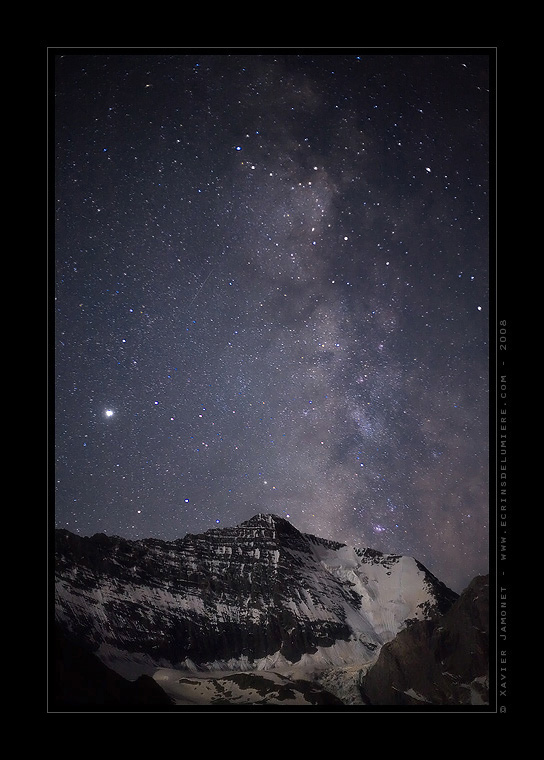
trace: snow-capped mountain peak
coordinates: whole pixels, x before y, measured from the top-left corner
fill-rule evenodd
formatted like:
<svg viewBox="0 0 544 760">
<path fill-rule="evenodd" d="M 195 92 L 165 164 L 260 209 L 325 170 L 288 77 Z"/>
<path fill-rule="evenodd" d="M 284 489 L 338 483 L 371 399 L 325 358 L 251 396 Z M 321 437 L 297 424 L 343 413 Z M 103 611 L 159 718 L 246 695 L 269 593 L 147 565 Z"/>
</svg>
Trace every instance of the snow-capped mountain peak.
<svg viewBox="0 0 544 760">
<path fill-rule="evenodd" d="M 214 529 L 171 542 L 150 539 L 134 541 L 99 534 L 85 539 L 62 530 L 56 532 L 56 619 L 65 631 L 88 642 L 104 661 L 119 665 L 121 660 L 142 666 L 206 670 L 231 669 L 242 670 L 280 668 L 300 664 L 322 667 L 374 661 L 383 644 L 412 622 L 445 612 L 457 597 L 413 558 L 381 553 L 368 548 L 355 548 L 300 532 L 285 519 L 272 514 L 258 514 L 238 526 Z"/>
</svg>

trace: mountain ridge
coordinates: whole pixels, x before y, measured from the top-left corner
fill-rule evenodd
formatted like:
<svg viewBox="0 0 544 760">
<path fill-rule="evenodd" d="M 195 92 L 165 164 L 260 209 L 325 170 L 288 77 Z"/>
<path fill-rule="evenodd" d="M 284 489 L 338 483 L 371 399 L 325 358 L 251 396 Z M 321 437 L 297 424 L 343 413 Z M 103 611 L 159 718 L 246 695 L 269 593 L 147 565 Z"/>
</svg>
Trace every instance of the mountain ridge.
<svg viewBox="0 0 544 760">
<path fill-rule="evenodd" d="M 395 638 L 382 647 L 377 660 L 360 681 L 359 686 L 364 703 L 368 705 L 402 705 L 455 704 L 486 705 L 489 699 L 489 576 L 476 576 L 446 613 L 438 619 L 419 621 L 399 632 Z"/>
<path fill-rule="evenodd" d="M 174 667 L 188 670 L 267 669 L 300 663 L 323 666 L 372 661 L 379 649 L 412 621 L 443 613 L 458 597 L 414 558 L 357 548 L 304 533 L 278 515 L 259 513 L 238 526 L 212 529 L 169 542 L 158 539 L 131 540 L 99 534 L 83 538 L 63 529 L 56 530 L 56 617 L 61 628 L 87 642 L 104 662 L 118 668 L 123 661 L 146 667 Z"/>
</svg>

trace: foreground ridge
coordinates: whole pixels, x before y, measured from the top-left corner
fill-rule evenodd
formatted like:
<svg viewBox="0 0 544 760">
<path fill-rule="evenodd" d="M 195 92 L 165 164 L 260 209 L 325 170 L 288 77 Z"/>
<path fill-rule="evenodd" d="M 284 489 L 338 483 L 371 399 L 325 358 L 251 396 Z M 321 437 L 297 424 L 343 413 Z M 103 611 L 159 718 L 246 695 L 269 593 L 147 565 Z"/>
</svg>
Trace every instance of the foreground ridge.
<svg viewBox="0 0 544 760">
<path fill-rule="evenodd" d="M 420 621 L 401 631 L 391 642 L 384 645 L 375 664 L 369 669 L 360 682 L 360 690 L 364 703 L 370 705 L 420 706 L 432 704 L 485 705 L 489 703 L 489 576 L 476 576 L 447 612 L 440 619 Z"/>
</svg>

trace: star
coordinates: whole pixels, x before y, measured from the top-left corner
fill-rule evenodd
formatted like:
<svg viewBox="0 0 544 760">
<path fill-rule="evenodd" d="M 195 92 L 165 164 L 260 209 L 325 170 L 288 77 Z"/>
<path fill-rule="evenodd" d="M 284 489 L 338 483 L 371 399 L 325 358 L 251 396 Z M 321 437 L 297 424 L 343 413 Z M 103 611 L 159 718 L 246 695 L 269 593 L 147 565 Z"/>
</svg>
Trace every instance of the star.
<svg viewBox="0 0 544 760">
<path fill-rule="evenodd" d="M 55 520 L 68 529 L 135 537 L 133 514 L 146 515 L 148 537 L 173 540 L 217 526 L 230 527 L 265 511 L 288 516 L 299 530 L 359 546 L 367 535 L 377 550 L 414 556 L 456 591 L 487 568 L 486 486 L 489 481 L 486 414 L 488 378 L 489 274 L 487 237 L 490 193 L 486 152 L 490 131 L 486 85 L 491 57 L 463 49 L 463 57 L 479 75 L 470 81 L 455 55 L 430 52 L 343 54 L 203 53 L 197 69 L 194 54 L 105 50 L 55 58 L 56 179 L 55 364 L 58 485 Z M 398 514 L 389 505 L 404 505 L 402 530 L 395 528 Z M 97 418 L 108 425 L 83 440 Z"/>
</svg>

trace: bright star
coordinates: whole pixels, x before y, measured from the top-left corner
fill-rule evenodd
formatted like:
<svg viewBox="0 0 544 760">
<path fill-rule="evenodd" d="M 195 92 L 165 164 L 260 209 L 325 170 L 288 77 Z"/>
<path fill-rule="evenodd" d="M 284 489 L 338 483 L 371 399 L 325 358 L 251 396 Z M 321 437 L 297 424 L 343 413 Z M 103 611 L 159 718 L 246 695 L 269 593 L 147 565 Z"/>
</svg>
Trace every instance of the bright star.
<svg viewBox="0 0 544 760">
<path fill-rule="evenodd" d="M 114 413 L 113 410 L 108 409 L 108 410 L 105 411 L 106 416 L 109 417 L 113 416 Z"/>
</svg>

